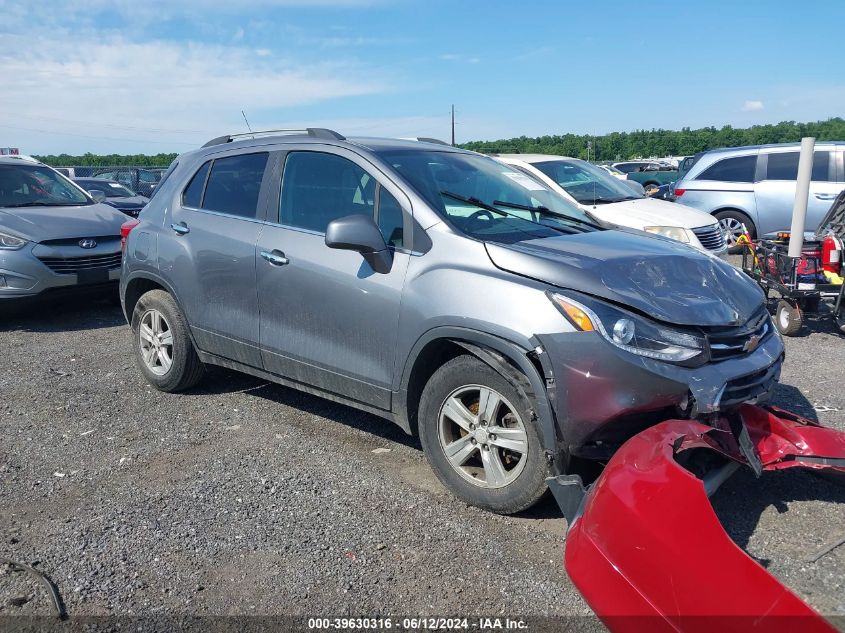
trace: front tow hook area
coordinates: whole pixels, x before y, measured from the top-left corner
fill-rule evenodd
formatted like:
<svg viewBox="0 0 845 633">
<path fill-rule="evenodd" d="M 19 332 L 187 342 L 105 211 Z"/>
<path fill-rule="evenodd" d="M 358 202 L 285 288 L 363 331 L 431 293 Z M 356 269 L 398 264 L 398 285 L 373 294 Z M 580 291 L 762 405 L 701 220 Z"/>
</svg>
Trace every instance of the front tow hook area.
<svg viewBox="0 0 845 633">
<path fill-rule="evenodd" d="M 736 440 L 736 419 L 715 427 L 688 420 L 670 420 L 645 430 L 627 441 L 614 455 L 599 478 L 586 491 L 576 476 L 551 477 L 548 482 L 569 523 L 564 560 L 567 573 L 593 610 L 612 632 L 671 631 L 697 632 L 724 631 L 804 631 L 833 633 L 835 628 L 735 544 L 722 527 L 708 498 L 737 469 L 744 466 L 770 471 L 796 467 L 845 474 L 845 434 L 782 410 L 743 405 L 736 412 L 755 451 L 749 464 L 749 451 Z"/>
</svg>

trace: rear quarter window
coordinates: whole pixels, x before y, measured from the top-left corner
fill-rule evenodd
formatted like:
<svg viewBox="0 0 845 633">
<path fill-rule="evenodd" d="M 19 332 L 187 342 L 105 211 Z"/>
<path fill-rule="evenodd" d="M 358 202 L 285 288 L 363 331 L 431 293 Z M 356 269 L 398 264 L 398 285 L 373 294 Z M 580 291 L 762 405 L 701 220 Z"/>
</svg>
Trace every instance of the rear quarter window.
<svg viewBox="0 0 845 633">
<path fill-rule="evenodd" d="M 201 208 L 202 197 L 208 172 L 212 161 L 206 161 L 194 175 L 188 185 L 183 192 L 182 197 L 182 202 L 183 206 L 195 208 Z"/>
<path fill-rule="evenodd" d="M 727 158 L 718 161 L 703 171 L 695 180 L 706 180 L 727 182 L 748 183 L 754 182 L 757 159 L 756 155 L 746 156 Z"/>
</svg>

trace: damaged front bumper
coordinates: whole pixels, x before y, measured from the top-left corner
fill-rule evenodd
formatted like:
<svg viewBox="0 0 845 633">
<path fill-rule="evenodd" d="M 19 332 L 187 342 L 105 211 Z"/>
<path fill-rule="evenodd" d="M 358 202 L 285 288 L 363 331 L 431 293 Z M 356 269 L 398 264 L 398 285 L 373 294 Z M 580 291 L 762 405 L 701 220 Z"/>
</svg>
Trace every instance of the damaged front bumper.
<svg viewBox="0 0 845 633">
<path fill-rule="evenodd" d="M 612 631 L 749 631 L 836 631 L 830 624 L 738 547 L 723 529 L 707 497 L 739 467 L 747 465 L 757 472 L 799 467 L 845 474 L 845 434 L 780 410 L 745 405 L 712 427 L 690 420 L 668 420 L 633 437 L 616 453 L 596 482 L 585 492 L 578 476 L 559 476 L 548 481 L 569 522 L 565 559 L 567 572 L 590 606 Z"/>
<path fill-rule="evenodd" d="M 538 336 L 547 357 L 547 389 L 569 455 L 596 460 L 607 460 L 629 437 L 661 421 L 673 418 L 700 418 L 712 416 L 743 402 L 758 404 L 765 402 L 780 376 L 784 353 L 783 343 L 778 335 L 770 331 L 753 353 L 697 367 L 686 367 L 629 353 L 611 345 L 596 333 L 563 333 Z"/>
</svg>

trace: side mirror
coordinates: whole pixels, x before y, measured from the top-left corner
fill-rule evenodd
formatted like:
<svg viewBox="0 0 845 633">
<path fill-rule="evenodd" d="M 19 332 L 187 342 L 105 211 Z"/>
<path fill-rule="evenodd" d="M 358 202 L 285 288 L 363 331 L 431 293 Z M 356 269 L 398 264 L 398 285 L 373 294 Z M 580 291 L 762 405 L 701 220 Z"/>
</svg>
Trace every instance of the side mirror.
<svg viewBox="0 0 845 633">
<path fill-rule="evenodd" d="M 103 202 L 106 198 L 105 193 L 101 190 L 89 190 L 89 194 L 95 202 Z"/>
<path fill-rule="evenodd" d="M 325 235 L 325 244 L 330 248 L 344 250 L 351 250 L 359 252 L 375 272 L 386 274 L 391 270 L 393 257 L 392 252 L 388 247 L 378 227 L 370 216 L 357 214 L 336 219 L 328 224 Z"/>
<path fill-rule="evenodd" d="M 645 197 L 646 193 L 644 187 L 638 181 L 625 179 L 621 181 L 636 193 L 641 196 Z"/>
</svg>

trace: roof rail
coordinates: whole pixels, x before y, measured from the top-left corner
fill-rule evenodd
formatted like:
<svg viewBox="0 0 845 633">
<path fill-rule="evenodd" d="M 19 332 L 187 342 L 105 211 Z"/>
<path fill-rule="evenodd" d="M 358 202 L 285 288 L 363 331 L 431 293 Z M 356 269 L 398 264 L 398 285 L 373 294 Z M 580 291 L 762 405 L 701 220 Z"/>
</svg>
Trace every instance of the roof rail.
<svg viewBox="0 0 845 633">
<path fill-rule="evenodd" d="M 408 140 L 422 142 L 437 144 L 444 145 L 450 145 L 442 140 L 430 137 L 402 137 L 401 140 Z"/>
<path fill-rule="evenodd" d="M 203 148 L 231 142 L 237 139 L 262 135 L 293 134 L 306 134 L 311 137 L 332 140 L 346 140 L 345 137 L 334 131 L 326 128 L 312 128 L 294 128 L 265 130 L 250 132 L 230 134 L 214 138 L 203 145 Z"/>
</svg>

